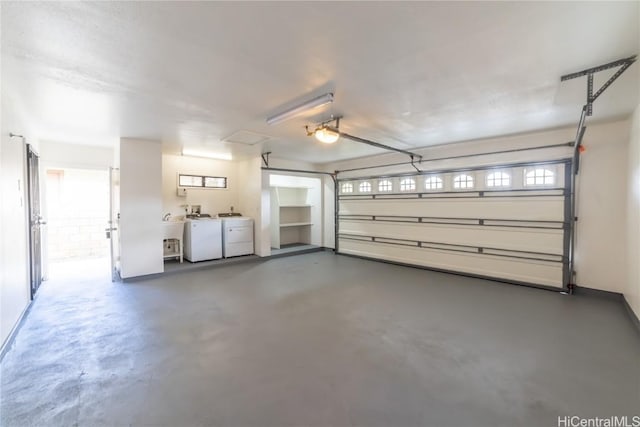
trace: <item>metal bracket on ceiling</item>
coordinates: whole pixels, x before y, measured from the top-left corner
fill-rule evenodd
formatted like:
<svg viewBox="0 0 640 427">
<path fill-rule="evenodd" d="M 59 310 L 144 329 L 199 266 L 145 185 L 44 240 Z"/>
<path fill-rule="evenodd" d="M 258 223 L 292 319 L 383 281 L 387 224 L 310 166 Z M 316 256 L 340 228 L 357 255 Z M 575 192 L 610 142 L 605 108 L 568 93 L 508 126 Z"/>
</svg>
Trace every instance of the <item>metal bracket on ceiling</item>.
<svg viewBox="0 0 640 427">
<path fill-rule="evenodd" d="M 265 166 L 266 167 L 268 168 L 269 166 L 269 156 L 271 153 L 270 151 L 261 154 L 262 159 Z"/>
<path fill-rule="evenodd" d="M 414 163 L 414 155 L 409 156 L 411 157 L 411 164 L 418 172 L 422 172 Z M 422 158 L 420 158 L 420 161 L 422 161 Z"/>
<path fill-rule="evenodd" d="M 334 117 L 332 114 L 330 120 L 323 121 L 317 124 L 315 129 L 310 131 L 308 125 L 305 125 L 305 129 L 308 136 L 313 136 L 316 130 L 324 128 L 329 129 L 338 133 L 339 133 L 339 127 L 341 116 Z M 335 122 L 335 127 L 329 126 L 330 122 Z"/>
<path fill-rule="evenodd" d="M 636 55 L 622 59 L 605 64 L 562 76 L 560 81 L 565 81 L 584 76 L 587 75 L 587 90 L 586 115 L 591 116 L 593 112 L 593 102 L 629 67 L 636 61 L 637 57 Z M 610 69 L 617 67 L 621 68 L 610 78 L 594 93 L 593 90 L 593 75 L 598 72 Z"/>
</svg>

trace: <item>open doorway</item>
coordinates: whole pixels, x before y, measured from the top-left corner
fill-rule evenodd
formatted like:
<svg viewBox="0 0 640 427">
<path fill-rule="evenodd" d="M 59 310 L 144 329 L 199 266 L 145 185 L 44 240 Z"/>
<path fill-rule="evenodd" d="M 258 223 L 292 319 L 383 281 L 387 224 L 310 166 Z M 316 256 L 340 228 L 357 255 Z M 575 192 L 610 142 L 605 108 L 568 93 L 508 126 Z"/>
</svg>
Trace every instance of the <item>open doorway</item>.
<svg viewBox="0 0 640 427">
<path fill-rule="evenodd" d="M 109 242 L 104 232 L 109 220 L 109 170 L 100 170 L 61 168 L 47 168 L 45 175 L 46 195 L 45 200 L 48 223 L 44 246 L 47 265 L 45 277 L 54 281 L 80 279 L 111 279 Z"/>
</svg>

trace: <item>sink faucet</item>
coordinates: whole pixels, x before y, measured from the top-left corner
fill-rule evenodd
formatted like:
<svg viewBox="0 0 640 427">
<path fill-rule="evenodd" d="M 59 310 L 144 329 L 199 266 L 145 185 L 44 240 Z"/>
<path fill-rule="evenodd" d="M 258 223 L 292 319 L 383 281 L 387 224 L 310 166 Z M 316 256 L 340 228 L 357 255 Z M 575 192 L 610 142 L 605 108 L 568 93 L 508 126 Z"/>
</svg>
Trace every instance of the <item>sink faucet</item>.
<svg viewBox="0 0 640 427">
<path fill-rule="evenodd" d="M 171 214 L 169 213 L 165 214 L 163 217 L 163 221 L 168 221 L 171 216 Z"/>
</svg>

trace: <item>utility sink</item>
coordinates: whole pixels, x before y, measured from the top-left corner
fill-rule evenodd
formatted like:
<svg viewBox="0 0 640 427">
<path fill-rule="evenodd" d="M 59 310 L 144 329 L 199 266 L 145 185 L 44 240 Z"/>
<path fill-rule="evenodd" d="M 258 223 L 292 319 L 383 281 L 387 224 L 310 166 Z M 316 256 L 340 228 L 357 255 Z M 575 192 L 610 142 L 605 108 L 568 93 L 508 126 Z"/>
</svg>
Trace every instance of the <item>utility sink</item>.
<svg viewBox="0 0 640 427">
<path fill-rule="evenodd" d="M 171 258 L 178 258 L 181 264 L 183 261 L 183 238 L 185 221 L 169 221 L 165 220 L 163 223 L 163 255 L 164 259 Z"/>
<path fill-rule="evenodd" d="M 163 221 L 163 240 L 172 239 L 177 239 L 182 240 L 184 231 L 184 221 Z"/>
</svg>

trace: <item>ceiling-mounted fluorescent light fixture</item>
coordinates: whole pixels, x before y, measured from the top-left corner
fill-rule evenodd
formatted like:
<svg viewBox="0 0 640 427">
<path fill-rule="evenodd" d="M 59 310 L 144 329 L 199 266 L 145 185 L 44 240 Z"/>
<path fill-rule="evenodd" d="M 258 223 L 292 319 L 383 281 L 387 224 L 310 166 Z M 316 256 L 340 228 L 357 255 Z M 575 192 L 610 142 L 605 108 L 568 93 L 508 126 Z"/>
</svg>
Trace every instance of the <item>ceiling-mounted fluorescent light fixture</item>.
<svg viewBox="0 0 640 427">
<path fill-rule="evenodd" d="M 326 94 L 319 96 L 308 101 L 288 109 L 282 112 L 270 117 L 266 119 L 267 124 L 272 125 L 277 124 L 290 119 L 304 112 L 333 102 L 333 93 L 326 93 Z"/>
<path fill-rule="evenodd" d="M 213 152 L 195 149 L 183 148 L 182 153 L 183 156 L 200 157 L 215 159 L 222 160 L 232 160 L 232 154 L 230 153 Z"/>
</svg>

